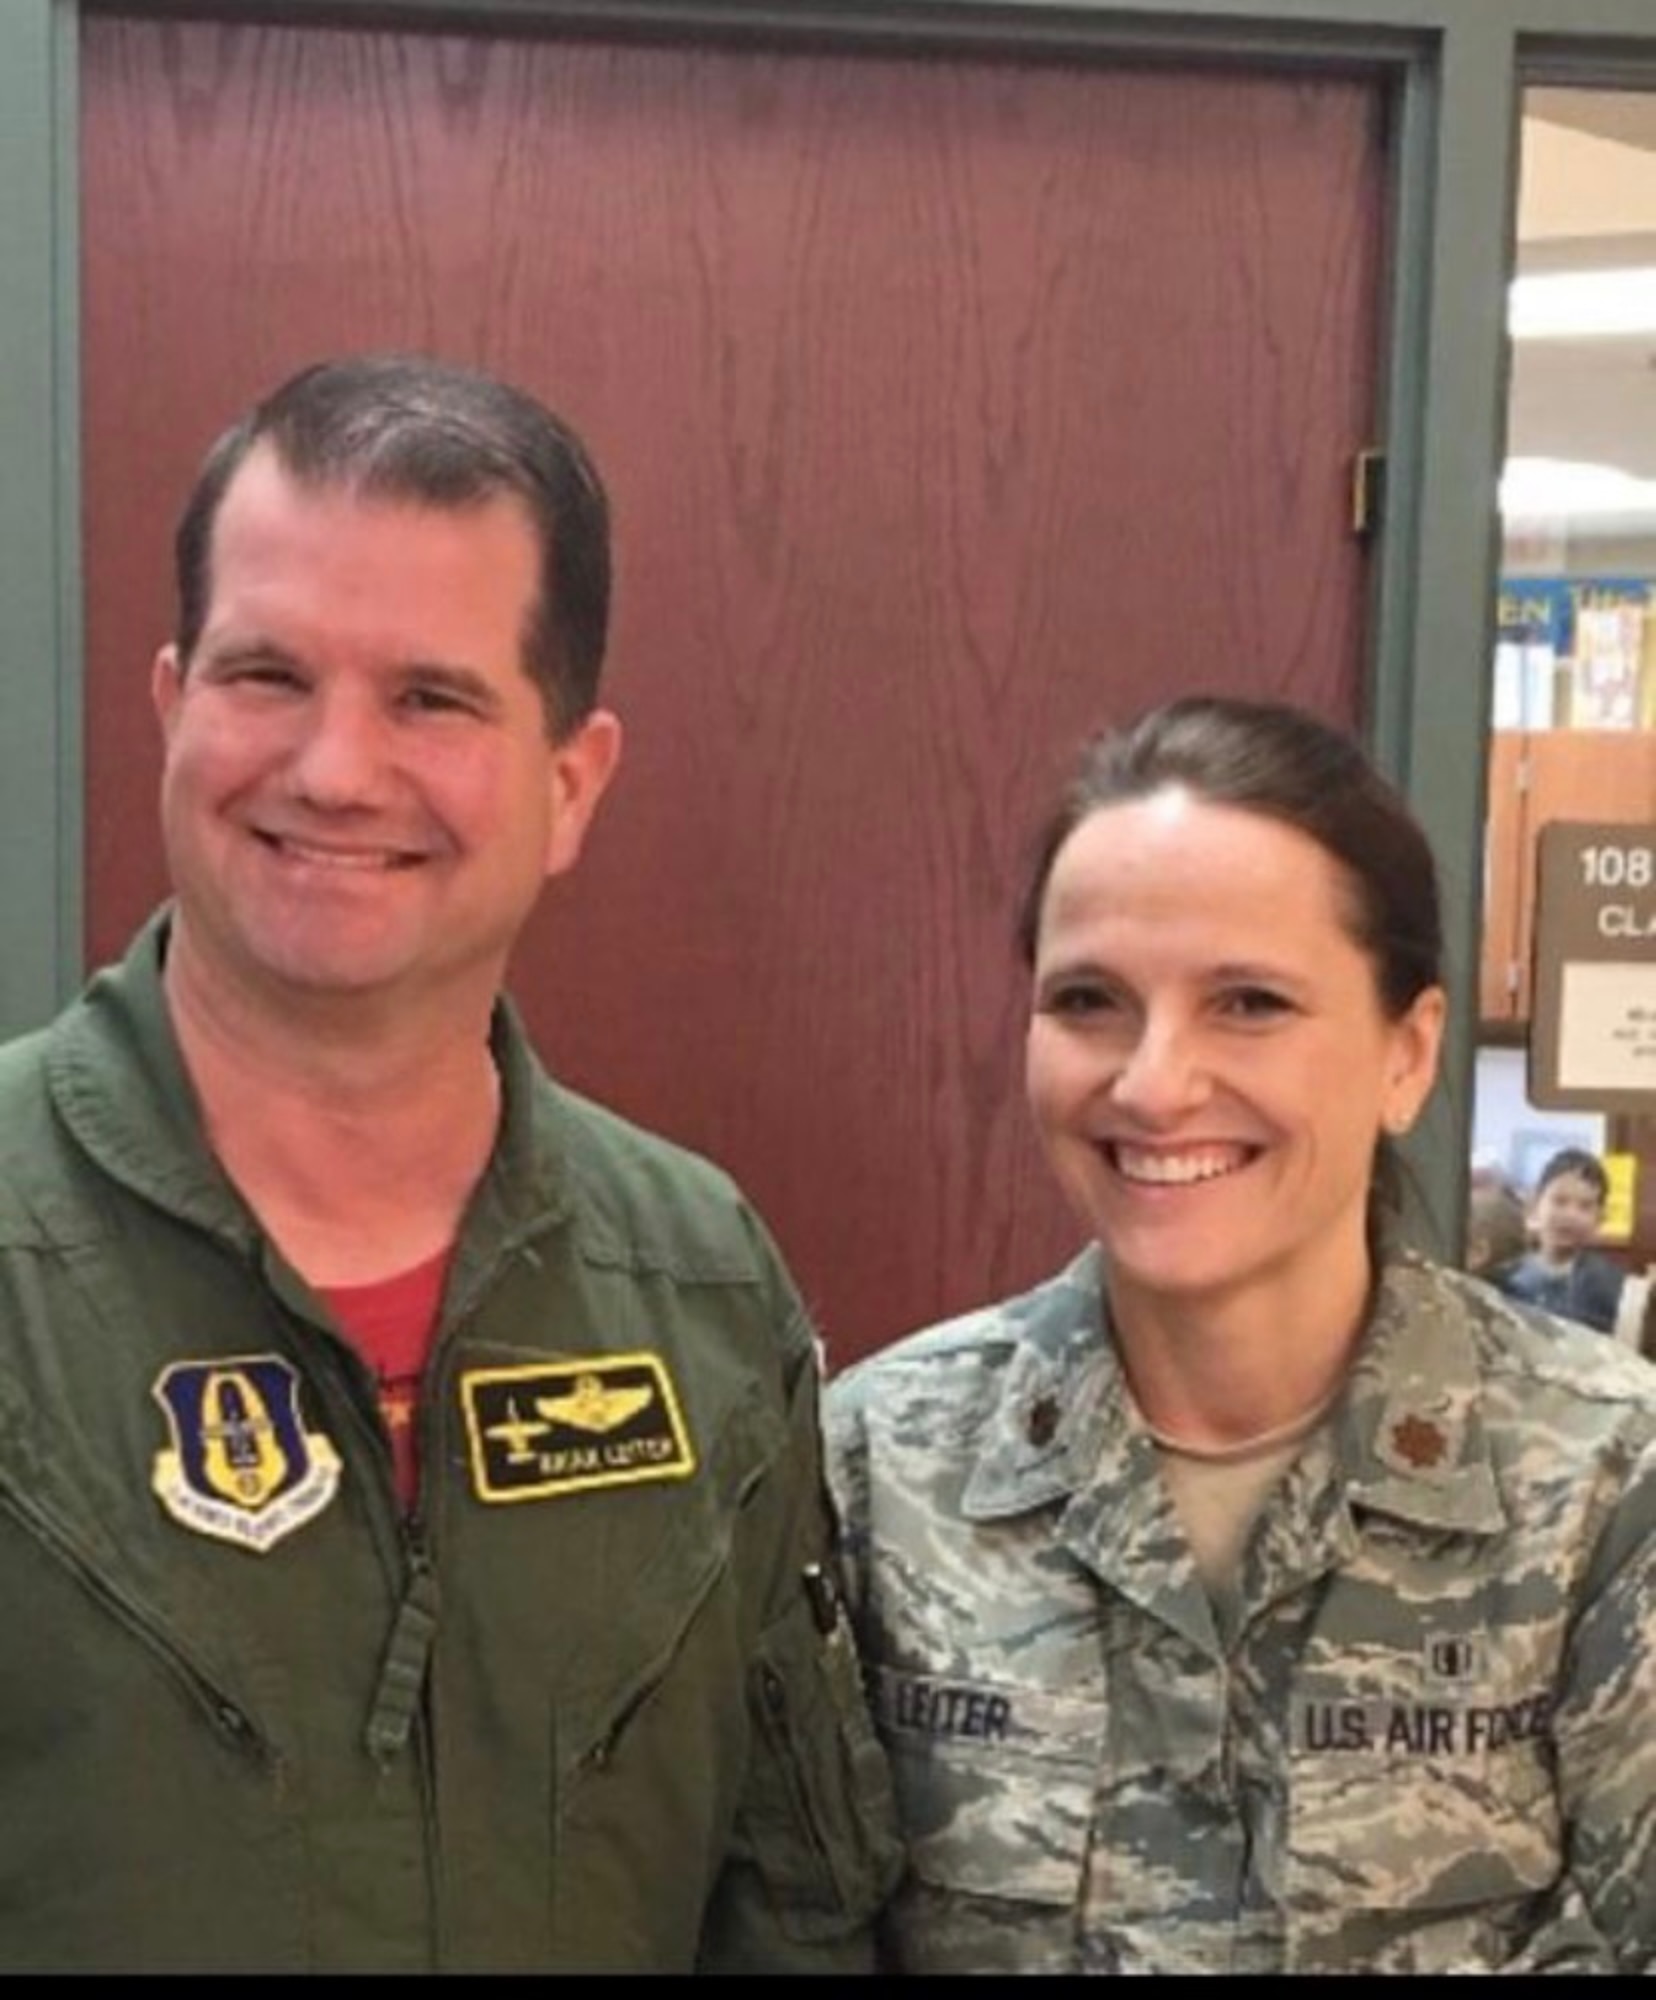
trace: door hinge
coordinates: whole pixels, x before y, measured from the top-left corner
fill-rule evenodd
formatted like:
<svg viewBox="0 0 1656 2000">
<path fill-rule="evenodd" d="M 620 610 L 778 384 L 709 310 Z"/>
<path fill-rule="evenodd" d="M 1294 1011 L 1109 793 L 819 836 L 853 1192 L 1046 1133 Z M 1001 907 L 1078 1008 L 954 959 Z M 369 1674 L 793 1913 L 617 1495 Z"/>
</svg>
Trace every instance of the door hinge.
<svg viewBox="0 0 1656 2000">
<path fill-rule="evenodd" d="M 1385 452 L 1379 448 L 1369 447 L 1358 451 L 1353 458 L 1350 493 L 1351 529 L 1358 537 L 1367 538 L 1377 533 L 1381 525 L 1385 494 Z"/>
</svg>

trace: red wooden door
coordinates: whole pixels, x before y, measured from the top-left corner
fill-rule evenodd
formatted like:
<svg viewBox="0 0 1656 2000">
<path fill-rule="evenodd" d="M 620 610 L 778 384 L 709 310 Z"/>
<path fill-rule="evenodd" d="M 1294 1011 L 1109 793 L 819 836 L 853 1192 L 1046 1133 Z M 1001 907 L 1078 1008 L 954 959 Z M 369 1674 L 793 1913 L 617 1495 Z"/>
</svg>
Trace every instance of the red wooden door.
<svg viewBox="0 0 1656 2000">
<path fill-rule="evenodd" d="M 109 957 L 162 889 L 145 667 L 170 627 L 169 532 L 204 445 L 258 390 L 315 355 L 361 345 L 416 347 L 490 364 L 543 393 L 591 439 L 616 499 L 620 598 L 608 693 L 629 727 L 625 765 L 579 874 L 550 893 L 522 950 L 516 985 L 543 1050 L 564 1078 L 729 1165 L 769 1219 L 819 1316 L 835 1365 L 921 1321 L 1036 1279 L 1075 1239 L 1028 1135 L 1019 1079 L 1025 993 L 1009 937 L 1034 821 L 1084 732 L 1154 697 L 1197 686 L 1283 693 L 1349 719 L 1362 676 L 1363 557 L 1345 522 L 1350 455 L 1371 437 L 1384 169 L 1377 85 L 1282 76 L 94 18 L 83 29 L 89 955 Z"/>
</svg>

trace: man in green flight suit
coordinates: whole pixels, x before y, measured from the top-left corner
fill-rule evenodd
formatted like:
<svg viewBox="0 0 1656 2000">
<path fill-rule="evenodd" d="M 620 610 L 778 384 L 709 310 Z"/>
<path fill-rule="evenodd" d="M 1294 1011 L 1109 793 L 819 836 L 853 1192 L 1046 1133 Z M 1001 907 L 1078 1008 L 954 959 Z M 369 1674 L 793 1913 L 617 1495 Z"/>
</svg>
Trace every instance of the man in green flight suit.
<svg viewBox="0 0 1656 2000">
<path fill-rule="evenodd" d="M 763 1226 L 721 1172 L 560 1088 L 540 1067 L 502 990 L 510 950 L 546 879 L 572 867 L 620 753 L 620 724 L 597 704 L 611 582 L 606 496 L 580 440 L 531 396 L 478 372 L 406 356 L 323 362 L 280 386 L 212 448 L 178 528 L 178 634 L 154 662 L 171 898 L 54 1024 L 0 1051 L 0 1781 L 0 1966 L 14 1970 L 859 1970 L 898 1861 L 887 1786 L 838 1603 L 819 1451 L 815 1343 L 798 1295 Z"/>
</svg>

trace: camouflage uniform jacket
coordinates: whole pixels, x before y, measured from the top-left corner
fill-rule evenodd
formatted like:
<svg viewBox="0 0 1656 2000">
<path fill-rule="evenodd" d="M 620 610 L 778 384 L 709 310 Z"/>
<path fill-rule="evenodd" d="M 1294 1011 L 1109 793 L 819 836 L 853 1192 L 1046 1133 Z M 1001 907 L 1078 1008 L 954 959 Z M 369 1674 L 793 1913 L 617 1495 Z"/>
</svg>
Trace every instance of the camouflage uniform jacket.
<svg viewBox="0 0 1656 2000">
<path fill-rule="evenodd" d="M 1464 1276 L 1405 1257 L 1388 1265 L 1345 1395 L 1266 1502 L 1244 1555 L 1242 1617 L 1222 1636 L 1106 1334 L 1096 1250 L 1030 1293 L 903 1340 L 841 1375 L 828 1391 L 829 1464 L 846 1526 L 847 1586 L 910 1841 L 910 1872 L 888 1916 L 888 1961 L 900 1969 L 1292 1972 L 1656 1968 L 1656 1369 L 1595 1335 L 1514 1306 Z"/>
</svg>

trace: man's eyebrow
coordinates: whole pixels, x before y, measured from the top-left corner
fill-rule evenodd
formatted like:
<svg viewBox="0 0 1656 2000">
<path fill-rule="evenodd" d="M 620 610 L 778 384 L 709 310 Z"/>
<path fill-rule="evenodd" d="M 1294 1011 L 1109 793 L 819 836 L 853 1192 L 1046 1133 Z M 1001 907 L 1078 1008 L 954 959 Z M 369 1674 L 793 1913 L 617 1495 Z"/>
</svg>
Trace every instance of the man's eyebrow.
<svg viewBox="0 0 1656 2000">
<path fill-rule="evenodd" d="M 298 668 L 302 664 L 296 656 L 275 642 L 255 636 L 244 638 L 233 638 L 219 643 L 207 642 L 198 647 L 196 657 L 201 664 L 216 668 L 233 668 L 246 665 L 268 664 Z"/>
<path fill-rule="evenodd" d="M 399 667 L 397 678 L 406 686 L 449 693 L 473 706 L 491 713 L 497 712 L 501 705 L 499 690 L 489 678 L 473 669 L 439 661 L 412 660 Z"/>
</svg>

